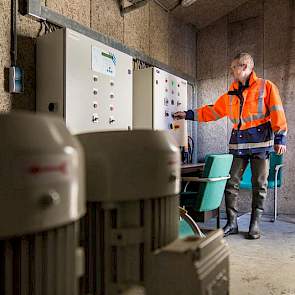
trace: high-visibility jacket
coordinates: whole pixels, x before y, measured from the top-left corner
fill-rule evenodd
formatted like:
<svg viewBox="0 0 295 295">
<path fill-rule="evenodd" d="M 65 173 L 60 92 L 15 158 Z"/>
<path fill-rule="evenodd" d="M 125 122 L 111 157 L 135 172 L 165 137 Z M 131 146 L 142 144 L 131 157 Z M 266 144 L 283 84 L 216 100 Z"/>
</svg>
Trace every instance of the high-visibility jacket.
<svg viewBox="0 0 295 295">
<path fill-rule="evenodd" d="M 214 105 L 207 105 L 194 110 L 194 120 L 201 122 L 205 122 L 214 121 L 226 116 L 233 122 L 233 128 L 229 144 L 229 149 L 231 153 L 239 155 L 251 154 L 269 151 L 273 151 L 273 144 L 286 144 L 287 126 L 286 118 L 279 93 L 277 87 L 270 81 L 258 78 L 254 72 L 252 72 L 249 81 L 249 87 L 243 90 L 242 94 L 244 99 L 243 104 L 240 109 L 240 98 L 236 95 L 232 95 L 233 91 L 238 90 L 238 82 L 232 83 L 228 92 L 218 98 Z"/>
</svg>

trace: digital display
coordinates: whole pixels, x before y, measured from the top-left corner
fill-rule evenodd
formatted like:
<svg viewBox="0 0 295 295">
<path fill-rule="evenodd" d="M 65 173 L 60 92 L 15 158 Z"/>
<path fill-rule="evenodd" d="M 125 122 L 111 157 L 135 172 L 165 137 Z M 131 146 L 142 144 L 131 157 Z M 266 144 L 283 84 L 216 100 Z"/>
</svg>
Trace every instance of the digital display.
<svg viewBox="0 0 295 295">
<path fill-rule="evenodd" d="M 104 52 L 101 52 L 102 56 L 112 59 L 113 59 L 112 55 L 108 54 Z"/>
<path fill-rule="evenodd" d="M 92 61 L 92 70 L 96 72 L 103 73 L 101 74 L 112 76 L 114 77 L 116 74 L 116 66 L 117 60 L 116 62 L 116 57 L 113 53 L 104 51 L 100 48 L 98 47 L 92 46 L 92 53 L 91 57 Z"/>
</svg>

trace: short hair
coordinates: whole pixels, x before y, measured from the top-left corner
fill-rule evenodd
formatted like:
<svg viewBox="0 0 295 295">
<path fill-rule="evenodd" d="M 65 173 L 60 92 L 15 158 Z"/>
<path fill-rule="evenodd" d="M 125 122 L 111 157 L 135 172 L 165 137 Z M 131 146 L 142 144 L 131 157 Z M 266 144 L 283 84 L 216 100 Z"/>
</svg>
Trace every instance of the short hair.
<svg viewBox="0 0 295 295">
<path fill-rule="evenodd" d="M 246 64 L 249 68 L 252 71 L 254 67 L 254 61 L 252 57 L 249 53 L 241 52 L 242 53 L 238 53 L 234 58 L 234 60 L 239 60 L 239 63 L 244 64 Z"/>
</svg>

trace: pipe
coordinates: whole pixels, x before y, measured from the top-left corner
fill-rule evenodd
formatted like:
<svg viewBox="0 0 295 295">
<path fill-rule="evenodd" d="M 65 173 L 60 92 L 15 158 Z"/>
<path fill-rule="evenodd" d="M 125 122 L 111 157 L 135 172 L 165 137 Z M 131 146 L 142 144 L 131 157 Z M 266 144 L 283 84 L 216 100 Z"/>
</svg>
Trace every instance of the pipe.
<svg viewBox="0 0 295 295">
<path fill-rule="evenodd" d="M 11 64 L 12 66 L 16 66 L 17 60 L 17 40 L 16 21 L 16 17 L 17 9 L 16 4 L 17 6 L 16 0 L 12 0 L 11 3 L 11 51 L 10 49 L 11 55 Z"/>
</svg>

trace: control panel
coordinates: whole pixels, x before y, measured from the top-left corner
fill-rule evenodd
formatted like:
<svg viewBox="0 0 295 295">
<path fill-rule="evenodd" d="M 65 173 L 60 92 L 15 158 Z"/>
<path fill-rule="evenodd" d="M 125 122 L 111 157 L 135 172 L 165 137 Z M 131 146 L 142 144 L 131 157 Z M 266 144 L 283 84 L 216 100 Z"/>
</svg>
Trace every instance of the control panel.
<svg viewBox="0 0 295 295">
<path fill-rule="evenodd" d="M 49 112 L 63 117 L 69 130 L 75 134 L 95 131 L 118 130 L 127 130 L 132 128 L 132 57 L 95 40 L 69 29 L 65 28 L 39 37 L 37 41 L 37 111 Z"/>
<path fill-rule="evenodd" d="M 141 129 L 168 130 L 176 140 L 180 146 L 187 146 L 187 125 L 185 120 L 174 120 L 173 116 L 176 111 L 183 111 L 187 109 L 187 81 L 181 78 L 154 67 L 137 70 L 134 71 L 133 94 L 133 127 L 136 129 Z"/>
</svg>

